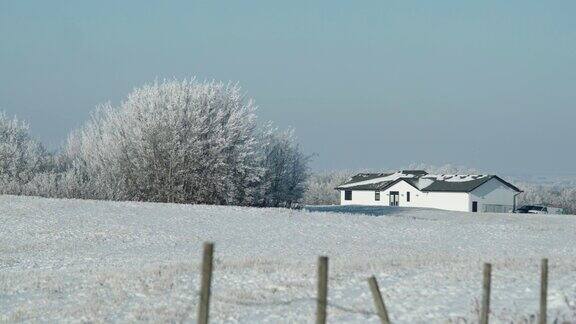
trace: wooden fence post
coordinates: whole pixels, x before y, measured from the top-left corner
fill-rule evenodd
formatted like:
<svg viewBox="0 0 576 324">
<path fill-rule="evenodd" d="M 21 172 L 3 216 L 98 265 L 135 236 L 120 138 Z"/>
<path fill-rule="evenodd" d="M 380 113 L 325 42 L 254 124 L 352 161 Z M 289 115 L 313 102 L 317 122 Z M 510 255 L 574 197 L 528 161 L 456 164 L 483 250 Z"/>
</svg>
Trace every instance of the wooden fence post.
<svg viewBox="0 0 576 324">
<path fill-rule="evenodd" d="M 368 279 L 368 281 L 373 298 L 376 309 L 379 316 L 382 324 L 390 324 L 390 322 L 386 308 L 376 279 L 374 276 L 373 276 Z"/>
<path fill-rule="evenodd" d="M 490 302 L 491 280 L 491 264 L 485 262 L 483 270 L 483 290 L 481 310 L 480 317 L 480 324 L 488 324 L 489 320 Z"/>
<path fill-rule="evenodd" d="M 547 299 L 548 277 L 548 259 L 545 258 L 541 260 L 541 274 L 540 297 L 540 307 L 539 320 L 539 324 L 546 324 L 547 320 Z"/>
<path fill-rule="evenodd" d="M 320 256 L 318 260 L 318 266 L 317 301 L 316 324 L 325 324 L 327 317 L 327 306 L 328 284 L 328 257 L 324 256 Z"/>
<path fill-rule="evenodd" d="M 201 281 L 200 299 L 199 303 L 198 314 L 198 318 L 197 320 L 198 324 L 208 324 L 209 316 L 209 306 L 211 290 L 211 285 L 213 265 L 213 258 L 214 244 L 209 242 L 204 243 L 203 255 Z"/>
</svg>

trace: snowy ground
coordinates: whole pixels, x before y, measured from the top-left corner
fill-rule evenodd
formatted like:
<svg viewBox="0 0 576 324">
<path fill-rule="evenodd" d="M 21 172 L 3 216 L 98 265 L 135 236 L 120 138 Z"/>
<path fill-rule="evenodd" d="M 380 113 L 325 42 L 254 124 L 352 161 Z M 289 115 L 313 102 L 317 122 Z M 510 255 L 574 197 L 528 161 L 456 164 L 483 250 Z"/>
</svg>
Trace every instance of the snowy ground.
<svg viewBox="0 0 576 324">
<path fill-rule="evenodd" d="M 329 322 L 377 322 L 366 279 L 371 274 L 377 275 L 392 319 L 395 323 L 476 322 L 483 261 L 493 262 L 493 322 L 528 321 L 537 313 L 540 257 L 550 258 L 549 318 L 576 322 L 576 216 L 478 214 L 395 208 L 358 208 L 347 213 L 336 207 L 317 208 L 315 212 L 272 209 L 62 200 L 7 196 L 0 196 L 0 321 L 133 322 L 195 322 L 202 242 L 209 240 L 216 241 L 216 259 L 211 313 L 213 322 L 313 322 L 315 308 L 315 269 L 317 255 L 330 256 Z"/>
</svg>

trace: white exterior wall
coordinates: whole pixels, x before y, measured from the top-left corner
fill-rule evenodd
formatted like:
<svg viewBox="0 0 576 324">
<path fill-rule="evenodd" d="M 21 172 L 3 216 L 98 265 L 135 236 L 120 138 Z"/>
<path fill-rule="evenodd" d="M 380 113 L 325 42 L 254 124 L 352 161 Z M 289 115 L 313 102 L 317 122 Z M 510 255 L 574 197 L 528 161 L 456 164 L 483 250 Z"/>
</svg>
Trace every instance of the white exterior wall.
<svg viewBox="0 0 576 324">
<path fill-rule="evenodd" d="M 402 181 L 383 191 L 380 191 L 380 201 L 375 201 L 375 191 L 366 191 L 352 190 L 352 200 L 349 201 L 345 200 L 345 190 L 340 190 L 340 197 L 341 205 L 357 205 L 380 206 L 389 206 L 389 191 L 398 191 L 400 195 L 399 198 L 399 206 L 410 207 L 419 207 L 415 199 L 417 195 L 420 191 L 406 182 Z M 407 203 L 407 192 L 411 192 L 411 201 Z"/>
<path fill-rule="evenodd" d="M 474 200 L 478 202 L 478 211 L 481 212 L 485 210 L 485 205 L 501 205 L 508 206 L 512 207 L 514 203 L 514 197 L 517 192 L 516 192 L 498 180 L 493 178 L 474 190 L 470 194 L 470 206 Z"/>
<path fill-rule="evenodd" d="M 379 206 L 386 206 L 389 204 L 383 204 L 382 193 L 380 201 L 375 201 L 375 191 L 368 191 L 352 190 L 352 200 L 345 200 L 345 191 L 341 189 L 340 193 L 340 197 L 341 205 L 356 205 Z"/>
<path fill-rule="evenodd" d="M 381 192 L 382 197 L 385 201 L 386 205 L 389 205 L 389 195 L 390 191 L 398 191 L 400 195 L 399 198 L 399 207 L 419 207 L 420 205 L 419 199 L 420 191 L 416 188 L 404 181 L 401 181 Z M 410 192 L 410 202 L 407 201 L 407 192 Z"/>
<path fill-rule="evenodd" d="M 421 200 L 423 205 L 419 207 L 434 208 L 455 211 L 462 211 L 466 212 L 471 211 L 471 207 L 470 198 L 468 193 L 458 192 L 423 192 Z"/>
<path fill-rule="evenodd" d="M 345 190 L 340 190 L 340 197 L 341 205 L 355 205 L 378 206 L 389 206 L 389 195 L 390 191 L 398 191 L 400 195 L 399 198 L 399 207 L 412 207 L 433 208 L 457 211 L 471 211 L 471 203 L 468 193 L 436 192 L 422 192 L 406 182 L 402 181 L 380 192 L 380 201 L 375 201 L 375 191 L 364 191 L 352 190 L 352 200 L 345 200 Z M 410 202 L 407 201 L 407 192 L 410 192 Z"/>
</svg>

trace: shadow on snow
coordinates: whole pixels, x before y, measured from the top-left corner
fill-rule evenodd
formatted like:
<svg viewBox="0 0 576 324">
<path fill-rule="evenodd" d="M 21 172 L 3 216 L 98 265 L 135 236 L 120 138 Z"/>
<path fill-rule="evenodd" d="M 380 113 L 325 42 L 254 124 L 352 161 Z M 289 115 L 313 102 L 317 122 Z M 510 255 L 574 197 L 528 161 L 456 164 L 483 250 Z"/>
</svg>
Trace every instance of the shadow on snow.
<svg viewBox="0 0 576 324">
<path fill-rule="evenodd" d="M 324 205 L 322 206 L 305 206 L 304 209 L 310 212 L 323 212 L 342 213 L 355 214 L 375 216 L 385 216 L 404 213 L 417 210 L 420 208 L 393 207 L 389 206 L 373 206 L 351 205 L 341 206 L 343 205 Z"/>
</svg>

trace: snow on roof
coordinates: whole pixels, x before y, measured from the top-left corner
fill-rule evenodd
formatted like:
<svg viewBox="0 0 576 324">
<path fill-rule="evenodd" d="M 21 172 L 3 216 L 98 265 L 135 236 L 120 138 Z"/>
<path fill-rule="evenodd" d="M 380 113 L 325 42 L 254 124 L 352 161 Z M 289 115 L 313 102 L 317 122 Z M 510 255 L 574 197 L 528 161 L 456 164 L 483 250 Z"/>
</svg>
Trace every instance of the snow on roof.
<svg viewBox="0 0 576 324">
<path fill-rule="evenodd" d="M 488 175 L 459 175 L 455 174 L 451 175 L 447 174 L 436 175 L 430 174 L 426 174 L 423 178 L 427 179 L 431 179 L 439 181 L 454 182 L 464 182 L 476 180 L 488 177 Z"/>
<path fill-rule="evenodd" d="M 382 173 L 380 177 L 372 177 L 368 176 L 371 174 L 365 174 L 357 175 L 361 177 L 365 175 L 368 180 L 358 181 L 357 180 L 361 179 L 356 176 L 351 178 L 348 182 L 338 187 L 339 188 L 346 188 L 380 183 L 385 182 L 391 182 L 396 180 L 400 178 L 413 178 L 416 176 L 413 174 L 407 174 L 402 171 L 398 171 L 398 172 L 390 174 L 386 174 Z"/>
</svg>

